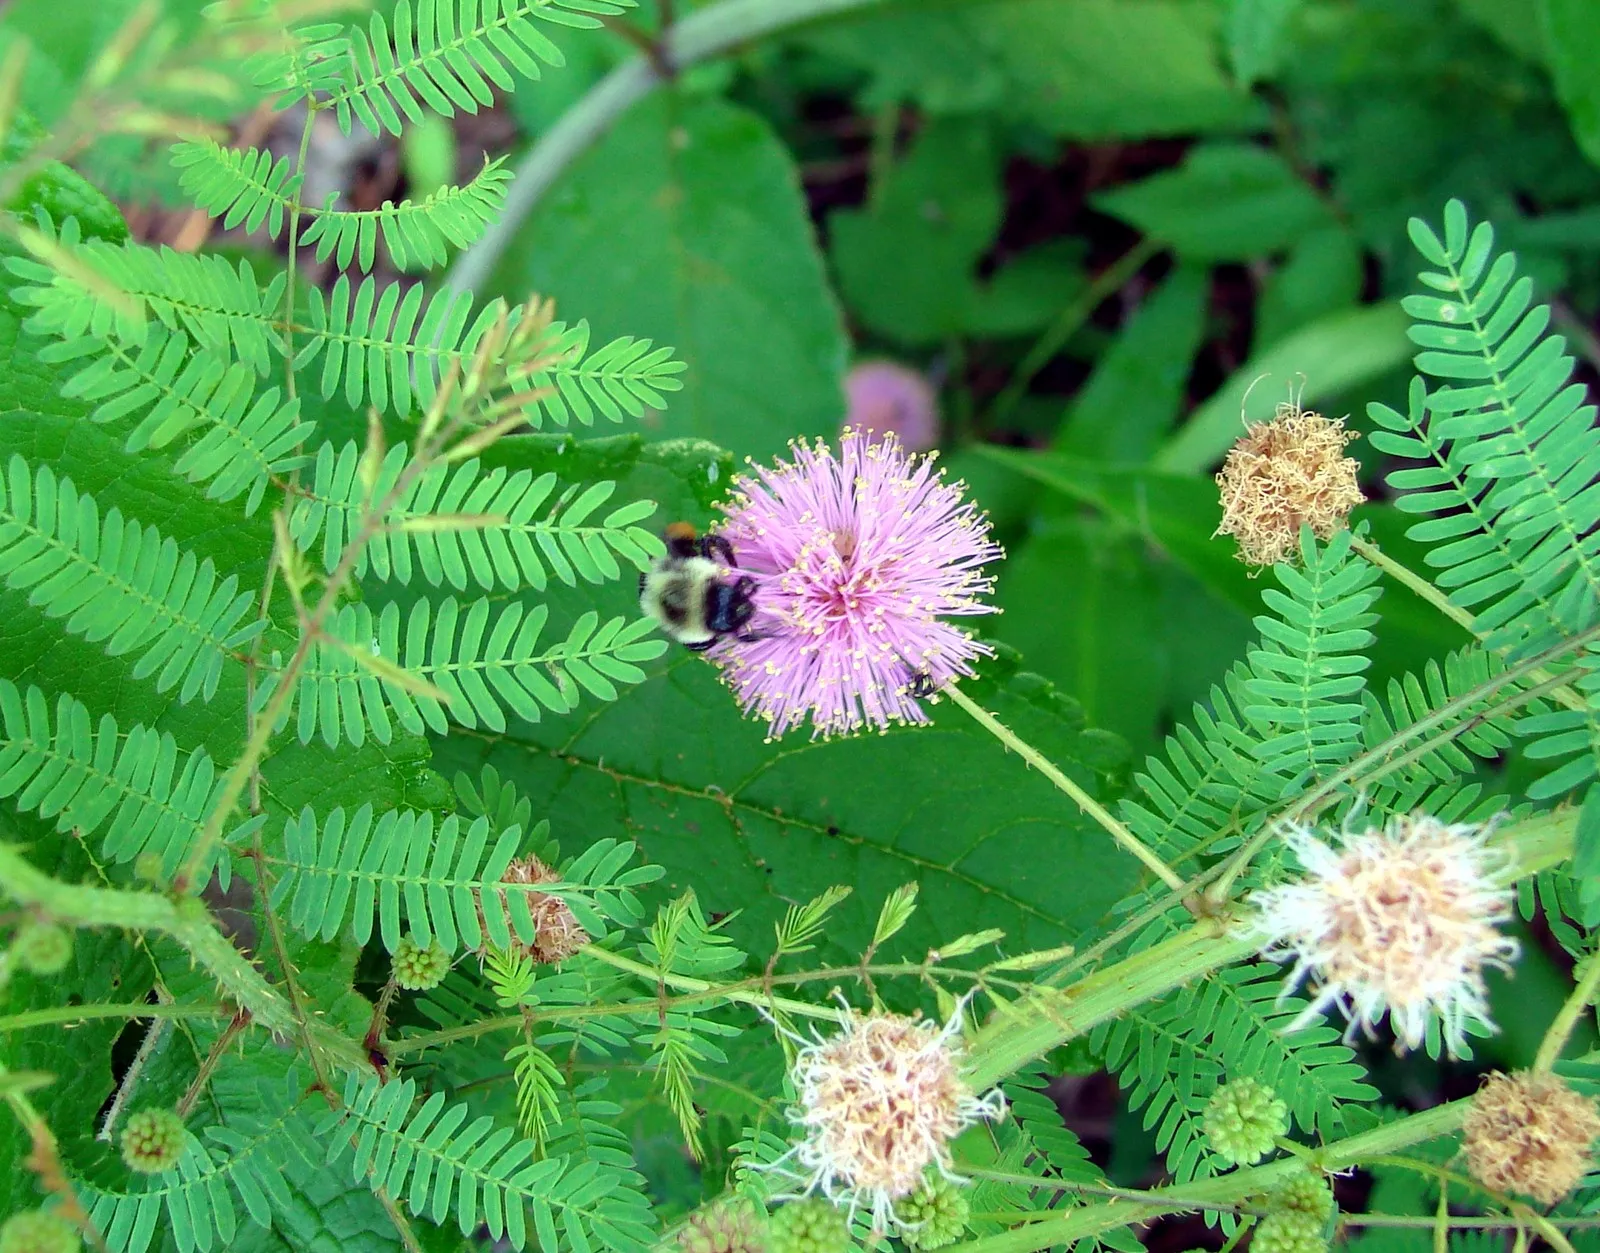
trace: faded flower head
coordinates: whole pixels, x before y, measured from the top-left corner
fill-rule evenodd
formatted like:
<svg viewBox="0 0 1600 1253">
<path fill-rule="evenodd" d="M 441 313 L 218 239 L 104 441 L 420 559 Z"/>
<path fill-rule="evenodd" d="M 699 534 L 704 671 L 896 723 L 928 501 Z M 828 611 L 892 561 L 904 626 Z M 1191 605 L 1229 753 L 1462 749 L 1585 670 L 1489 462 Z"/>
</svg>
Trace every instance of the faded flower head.
<svg viewBox="0 0 1600 1253">
<path fill-rule="evenodd" d="M 732 545 L 742 572 L 755 578 L 758 612 L 748 638 L 726 637 L 712 653 L 745 710 L 767 720 L 773 738 L 810 719 L 815 733 L 823 736 L 928 720 L 917 697 L 971 671 L 971 660 L 991 650 L 942 618 L 994 612 L 980 600 L 994 585 L 981 569 L 1003 553 L 990 539 L 988 519 L 962 497 L 962 485 L 946 483 L 933 467 L 934 455 L 910 458 L 893 434 L 876 438 L 853 428 L 843 434 L 837 456 L 825 443 L 792 445 L 795 460 L 739 478 L 719 531 Z"/>
<path fill-rule="evenodd" d="M 1343 419 L 1329 419 L 1291 403 L 1280 404 L 1272 422 L 1250 424 L 1246 435 L 1231 449 L 1217 478 L 1224 515 L 1216 533 L 1235 537 L 1242 562 L 1263 567 L 1294 557 L 1302 523 L 1308 523 L 1317 537 L 1326 541 L 1345 525 L 1350 511 L 1365 499 L 1357 484 L 1358 462 L 1343 455 L 1344 446 L 1359 435 L 1344 428 Z"/>
<path fill-rule="evenodd" d="M 1476 1094 L 1463 1124 L 1463 1149 L 1472 1175 L 1491 1189 L 1521 1193 L 1547 1206 L 1568 1196 L 1594 1163 L 1590 1148 L 1600 1132 L 1600 1110 L 1593 1099 L 1579 1094 L 1554 1074 L 1523 1071 L 1510 1075 L 1498 1072 L 1490 1075 Z"/>
<path fill-rule="evenodd" d="M 1206 1138 L 1214 1151 L 1235 1165 L 1252 1165 L 1273 1150 L 1277 1138 L 1288 1133 L 1289 1123 L 1286 1103 L 1276 1096 L 1272 1088 L 1248 1077 L 1240 1077 L 1220 1086 L 1210 1099 L 1204 1112 L 1203 1122 Z"/>
<path fill-rule="evenodd" d="M 540 963 L 557 964 L 571 956 L 588 943 L 590 938 L 566 902 L 558 896 L 546 893 L 527 893 L 527 902 L 535 928 L 534 940 L 524 947 L 529 956 Z M 510 861 L 500 881 L 507 884 L 534 884 L 558 882 L 561 876 L 536 856 L 530 855 Z M 502 891 L 499 895 L 502 909 L 509 915 L 508 894 Z"/>
<path fill-rule="evenodd" d="M 791 1075 L 799 1100 L 788 1116 L 805 1138 L 773 1167 L 800 1178 L 805 1194 L 819 1189 L 830 1201 L 870 1210 L 879 1229 L 906 1226 L 906 1216 L 896 1212 L 895 1203 L 922 1189 L 928 1168 L 951 1179 L 948 1141 L 978 1118 L 1000 1118 L 1005 1107 L 999 1090 L 977 1099 L 960 1076 L 959 1010 L 946 1025 L 884 1012 L 850 1016 L 837 1036 L 808 1045 L 798 1053 Z M 784 1166 L 792 1157 L 799 1170 Z"/>
<path fill-rule="evenodd" d="M 894 433 L 907 448 L 915 452 L 933 448 L 938 443 L 939 427 L 937 400 L 933 386 L 920 371 L 893 361 L 873 360 L 855 365 L 846 375 L 845 386 L 848 408 L 847 425 L 878 431 Z"/>
<path fill-rule="evenodd" d="M 1252 898 L 1267 957 L 1296 961 L 1285 990 L 1311 979 L 1313 999 L 1293 1025 L 1304 1025 L 1331 1004 L 1339 1004 L 1350 1021 L 1347 1037 L 1360 1025 L 1370 1033 L 1387 1011 L 1399 1047 L 1414 1049 L 1422 1043 L 1431 1013 L 1439 1016 L 1446 1048 L 1456 1056 L 1465 1050 L 1465 1025 L 1472 1020 L 1490 1027 L 1484 975 L 1490 966 L 1506 969 L 1518 953 L 1517 943 L 1497 930 L 1511 915 L 1511 892 L 1494 878 L 1505 857 L 1487 844 L 1488 826 L 1444 823 L 1427 815 L 1392 818 L 1385 829 L 1343 836 L 1336 848 L 1297 826 L 1286 831 L 1286 841 L 1307 872 L 1301 880 L 1257 892 Z"/>
</svg>

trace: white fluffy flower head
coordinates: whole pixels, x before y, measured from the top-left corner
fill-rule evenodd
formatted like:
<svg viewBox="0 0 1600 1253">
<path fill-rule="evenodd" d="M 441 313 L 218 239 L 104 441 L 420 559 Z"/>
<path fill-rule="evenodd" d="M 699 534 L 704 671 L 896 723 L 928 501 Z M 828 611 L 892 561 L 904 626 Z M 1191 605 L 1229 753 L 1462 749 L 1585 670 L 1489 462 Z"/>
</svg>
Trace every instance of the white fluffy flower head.
<svg viewBox="0 0 1600 1253">
<path fill-rule="evenodd" d="M 1490 966 L 1508 969 L 1519 947 L 1497 928 L 1511 917 L 1512 891 L 1495 877 L 1505 867 L 1505 855 L 1488 844 L 1489 826 L 1446 823 L 1426 815 L 1392 818 L 1384 829 L 1344 835 L 1335 847 L 1303 828 L 1289 828 L 1285 838 L 1307 872 L 1301 880 L 1257 892 L 1253 897 L 1258 931 L 1268 940 L 1264 956 L 1296 962 L 1284 989 L 1288 993 L 1309 977 L 1313 1000 L 1293 1025 L 1302 1026 L 1331 1005 L 1339 1005 L 1349 1020 L 1348 1039 L 1358 1026 L 1370 1033 L 1387 1011 L 1399 1048 L 1414 1049 L 1422 1044 L 1431 1014 L 1438 1013 L 1446 1047 L 1455 1056 L 1465 1051 L 1465 1027 L 1470 1020 L 1490 1027 L 1484 974 Z"/>
<path fill-rule="evenodd" d="M 929 1166 L 951 1180 L 949 1140 L 979 1118 L 996 1119 L 1004 1114 L 1004 1100 L 998 1089 L 978 1099 L 960 1077 L 959 1009 L 943 1027 L 926 1020 L 882 1012 L 849 1016 L 838 1035 L 806 1045 L 799 1053 L 790 1074 L 799 1099 L 787 1114 L 805 1138 L 773 1166 L 799 1180 L 803 1194 L 819 1191 L 834 1203 L 870 1210 L 880 1231 L 899 1226 L 893 1203 L 917 1191 Z"/>
</svg>

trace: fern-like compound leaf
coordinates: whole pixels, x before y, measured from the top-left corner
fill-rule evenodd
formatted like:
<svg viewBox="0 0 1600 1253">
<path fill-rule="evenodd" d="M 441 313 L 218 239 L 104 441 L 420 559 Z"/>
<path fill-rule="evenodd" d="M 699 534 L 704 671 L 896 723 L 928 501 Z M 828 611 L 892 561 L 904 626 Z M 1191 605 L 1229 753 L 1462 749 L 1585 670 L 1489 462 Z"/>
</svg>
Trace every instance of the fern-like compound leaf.
<svg viewBox="0 0 1600 1253">
<path fill-rule="evenodd" d="M 424 598 L 403 616 L 397 604 L 387 604 L 376 616 L 366 604 L 344 606 L 326 630 L 333 639 L 318 642 L 308 665 L 300 672 L 291 708 L 298 707 L 297 731 L 302 743 L 319 734 L 331 748 L 346 739 L 360 745 L 370 731 L 379 742 L 389 743 L 395 721 L 412 733 L 443 732 L 451 719 L 462 725 L 504 731 L 506 710 L 527 721 L 540 721 L 543 710 L 562 715 L 576 707 L 581 690 L 607 702 L 618 697 L 616 683 L 639 683 L 647 676 L 637 666 L 663 653 L 666 642 L 652 637 L 652 620 L 615 617 L 603 623 L 593 610 L 578 617 L 564 641 L 539 645 L 549 615 L 545 605 L 526 609 L 516 601 L 495 610 L 485 598 L 464 607 L 448 596 L 436 605 Z M 363 662 L 373 656 L 432 686 L 445 700 L 405 682 L 385 666 Z M 258 704 L 264 708 L 278 680 L 269 673 L 258 692 Z"/>
<path fill-rule="evenodd" d="M 1486 223 L 1472 226 L 1460 201 L 1446 206 L 1443 238 L 1417 218 L 1410 223 L 1412 242 L 1434 268 L 1418 276 L 1438 294 L 1407 297 L 1419 371 L 1446 381 L 1431 395 L 1420 379 L 1413 383 L 1406 414 L 1381 405 L 1369 405 L 1377 448 L 1422 464 L 1390 474 L 1403 511 L 1430 516 L 1410 529 L 1411 537 L 1433 544 L 1427 558 L 1454 602 L 1475 612 L 1474 629 L 1492 650 L 1509 650 L 1513 657 L 1535 654 L 1600 622 L 1600 433 L 1561 336 L 1548 335 L 1549 308 L 1532 304 L 1532 282 L 1517 276 L 1514 254 L 1495 252 L 1493 231 Z M 1600 774 L 1600 681 L 1587 654 L 1580 661 L 1591 673 L 1577 685 L 1584 705 L 1529 717 L 1522 728 L 1537 738 L 1527 751 L 1533 759 L 1567 760 L 1528 789 L 1537 798 L 1556 796 Z"/>
<path fill-rule="evenodd" d="M 96 722 L 87 707 L 67 693 L 57 697 L 53 723 L 48 699 L 40 689 L 30 685 L 24 694 L 8 681 L 0 681 L 0 796 L 13 798 L 18 807 L 55 821 L 58 830 L 75 830 L 85 838 L 104 830 L 103 855 L 116 862 L 131 862 L 147 850 L 158 854 L 169 877 L 177 869 L 198 837 L 222 790 L 219 774 L 205 749 L 181 750 L 171 735 L 137 724 L 123 732 L 109 712 Z M 217 850 L 201 868 L 200 881 L 206 882 L 221 855 L 224 887 L 230 877 L 225 850 Z M 246 837 L 265 820 L 260 817 L 247 820 L 229 835 L 230 841 Z"/>
<path fill-rule="evenodd" d="M 186 442 L 173 468 L 191 482 L 206 485 L 207 497 L 226 501 L 245 495 L 245 512 L 254 513 L 273 477 L 286 475 L 304 462 L 298 446 L 315 427 L 301 420 L 297 399 L 282 399 L 276 386 L 257 396 L 255 374 L 241 362 L 230 362 L 211 350 L 193 349 L 184 333 L 152 324 L 142 347 L 131 348 L 118 340 L 86 336 L 47 347 L 40 356 L 51 363 L 88 358 L 90 363 L 63 383 L 63 395 L 83 398 L 95 404 L 89 416 L 94 422 L 113 423 L 140 415 L 124 446 L 129 453 L 165 448 L 181 439 Z"/>
<path fill-rule="evenodd" d="M 1275 614 L 1254 619 L 1263 641 L 1248 656 L 1252 676 L 1245 684 L 1247 701 L 1242 713 L 1265 736 L 1252 751 L 1285 782 L 1285 795 L 1353 756 L 1360 746 L 1364 678 L 1376 615 L 1368 611 L 1378 596 L 1376 568 L 1351 552 L 1351 535 L 1347 530 L 1320 547 L 1305 529 L 1301 541 L 1302 568 L 1281 564 L 1274 570 L 1285 591 L 1265 590 L 1262 598 Z"/>
<path fill-rule="evenodd" d="M 463 1234 L 471 1235 L 483 1224 L 492 1238 L 520 1250 L 534 1242 L 547 1253 L 604 1249 L 620 1253 L 643 1252 L 655 1239 L 647 1200 L 636 1184 L 621 1171 L 592 1160 L 575 1163 L 566 1157 L 536 1158 L 536 1145 L 487 1116 L 473 1118 L 467 1104 L 451 1104 L 437 1091 L 412 1112 L 418 1089 L 412 1079 L 381 1082 L 375 1075 L 364 1080 L 351 1075 L 344 1088 L 341 1108 L 330 1113 L 316 1131 L 328 1146 L 330 1166 L 348 1158 L 352 1175 L 401 1202 L 414 1213 L 441 1225 L 452 1218 Z"/>
<path fill-rule="evenodd" d="M 567 489 L 553 500 L 557 476 L 500 468 L 484 473 L 475 458 L 455 467 L 439 462 L 418 477 L 386 516 L 386 527 L 362 551 L 357 572 L 408 583 L 417 569 L 434 587 L 446 583 L 463 591 L 470 581 L 485 589 L 530 587 L 543 591 L 551 574 L 571 587 L 579 578 L 595 584 L 622 577 L 618 557 L 641 572 L 664 550 L 657 534 L 637 524 L 655 511 L 654 502 L 637 501 L 593 518 L 616 490 L 612 481 Z M 360 476 L 362 449 L 352 441 L 336 453 L 331 443 L 320 448 L 311 481 L 294 507 L 289 534 L 303 550 L 322 540 L 324 568 L 333 571 L 350 536 L 358 532 L 368 499 L 386 498 L 405 469 L 409 453 L 403 442 L 388 450 L 370 495 Z"/>
<path fill-rule="evenodd" d="M 307 47 L 286 66 L 278 66 L 278 86 L 297 85 L 296 77 L 321 93 L 320 107 L 331 107 L 346 134 L 357 120 L 373 131 L 400 135 L 406 122 L 420 123 L 426 110 L 447 117 L 492 105 L 495 90 L 513 91 L 517 76 L 539 78 L 541 65 L 561 66 L 565 56 L 543 31 L 543 25 L 598 28 L 602 16 L 614 16 L 634 7 L 635 0 L 398 0 L 388 21 L 377 13 L 365 29 L 354 25 L 331 33 Z"/>
<path fill-rule="evenodd" d="M 168 1236 L 179 1253 L 201 1253 L 234 1247 L 239 1231 L 239 1208 L 259 1227 L 270 1228 L 274 1212 L 289 1210 L 294 1201 L 282 1178 L 282 1163 L 291 1155 L 309 1166 L 322 1158 L 324 1149 L 310 1136 L 311 1124 L 297 1109 L 305 1094 L 304 1083 L 291 1072 L 285 1080 L 260 1082 L 260 1106 L 236 1125 L 206 1127 L 205 1141 L 189 1133 L 184 1152 L 175 1169 L 148 1178 L 143 1187 L 125 1192 L 106 1191 L 82 1182 L 77 1185 L 91 1219 L 111 1253 L 145 1253 Z"/>
<path fill-rule="evenodd" d="M 527 946 L 537 938 L 537 925 L 529 903 L 540 895 L 560 895 L 593 938 L 605 932 L 607 918 L 629 924 L 643 915 L 632 889 L 660 875 L 659 867 L 628 867 L 636 846 L 610 839 L 598 840 L 567 868 L 559 884 L 504 884 L 503 876 L 522 843 L 523 830 L 515 825 L 495 833 L 487 817 L 467 823 L 454 814 L 437 821 L 430 811 L 392 810 L 377 816 L 368 804 L 351 813 L 337 807 L 320 822 L 309 806 L 286 824 L 282 874 L 272 897 L 276 909 L 288 900 L 290 922 L 306 934 L 332 941 L 348 926 L 359 944 L 367 944 L 375 928 L 390 953 L 408 932 L 423 947 L 437 941 L 446 951 L 509 948 L 514 938 Z M 547 828 L 541 823 L 532 834 L 539 839 Z"/>
<path fill-rule="evenodd" d="M 310 208 L 298 242 L 314 246 L 318 261 L 333 259 L 341 271 L 357 261 L 364 272 L 372 270 L 380 238 L 394 264 L 403 269 L 444 264 L 448 247 L 464 248 L 475 242 L 501 211 L 510 176 L 502 160 L 494 160 L 466 185 L 445 187 L 418 201 L 388 202 L 374 210 L 342 210 L 335 207 L 337 192 L 320 209 Z M 287 156 L 274 163 L 270 153 L 261 150 L 225 148 L 211 139 L 175 144 L 172 160 L 182 171 L 181 184 L 201 208 L 221 220 L 225 228 L 241 225 L 252 232 L 265 224 L 274 237 L 281 234 L 301 184 Z"/>
<path fill-rule="evenodd" d="M 103 518 L 94 499 L 44 465 L 32 471 L 19 455 L 12 456 L 0 492 L 0 572 L 9 587 L 30 591 L 29 601 L 51 617 L 64 620 L 65 630 L 102 645 L 111 656 L 138 653 L 134 677 L 154 676 L 158 691 L 177 687 L 180 702 L 213 696 L 229 655 L 258 632 L 262 624 L 247 617 L 254 594 L 238 590 L 235 576 L 220 579 L 210 558 L 200 561 L 169 538 L 112 508 Z"/>
<path fill-rule="evenodd" d="M 15 300 L 36 310 L 26 321 L 28 330 L 72 341 L 88 335 L 103 340 L 115 338 L 133 348 L 146 343 L 151 315 L 168 330 L 184 330 L 197 344 L 227 360 L 240 360 L 262 376 L 282 357 L 278 325 L 286 275 L 278 272 L 263 289 L 248 262 L 241 259 L 236 268 L 216 255 L 183 253 L 131 243 L 113 245 L 96 239 L 77 243 L 63 230 L 62 246 L 75 265 L 72 270 L 56 269 L 25 257 L 11 259 L 8 267 L 29 284 L 13 292 Z M 107 300 L 103 289 L 113 289 L 130 300 Z"/>
<path fill-rule="evenodd" d="M 342 275 L 327 294 L 313 287 L 310 294 L 308 333 L 297 357 L 297 369 L 321 359 L 320 389 L 325 398 L 341 391 L 347 404 L 359 408 L 367 403 L 402 416 L 429 405 L 446 370 L 469 359 L 484 333 L 504 316 L 511 327 L 521 321 L 522 309 L 506 310 L 502 301 L 491 301 L 474 313 L 470 294 L 443 291 L 426 298 L 421 285 L 379 284 L 371 275 L 354 286 Z M 575 421 L 592 426 L 597 414 L 615 422 L 666 406 L 662 393 L 679 390 L 684 363 L 673 359 L 670 348 L 652 348 L 651 341 L 622 337 L 590 352 L 588 325 L 554 322 L 547 328 L 541 369 L 517 380 L 532 397 L 525 412 L 530 427 L 541 428 L 546 416 L 562 427 Z"/>
</svg>

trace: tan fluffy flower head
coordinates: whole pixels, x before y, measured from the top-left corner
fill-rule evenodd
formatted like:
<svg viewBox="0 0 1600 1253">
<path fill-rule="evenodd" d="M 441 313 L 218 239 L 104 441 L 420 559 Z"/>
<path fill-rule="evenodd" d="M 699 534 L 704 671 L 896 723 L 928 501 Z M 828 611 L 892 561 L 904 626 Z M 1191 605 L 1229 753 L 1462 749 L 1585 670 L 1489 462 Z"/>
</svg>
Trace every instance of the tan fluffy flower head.
<svg viewBox="0 0 1600 1253">
<path fill-rule="evenodd" d="M 527 893 L 528 905 L 535 927 L 535 938 L 525 947 L 529 955 L 537 962 L 556 964 L 571 956 L 588 943 L 590 938 L 565 901 L 558 896 L 545 893 Z M 500 881 L 509 884 L 540 884 L 560 881 L 560 875 L 536 856 L 531 855 L 510 861 Z M 509 894 L 500 892 L 502 907 L 507 909 L 506 900 Z"/>
<path fill-rule="evenodd" d="M 885 1012 L 850 1016 L 839 1035 L 806 1046 L 797 1056 L 791 1075 L 799 1100 L 788 1114 L 805 1138 L 773 1167 L 801 1180 L 804 1194 L 819 1190 L 833 1202 L 870 1210 L 881 1231 L 901 1225 L 893 1204 L 921 1188 L 928 1167 L 951 1179 L 949 1140 L 977 1119 L 1001 1117 L 1005 1108 L 999 1090 L 977 1099 L 960 1076 L 959 1009 L 947 1025 Z M 792 1158 L 799 1170 L 784 1167 Z"/>
<path fill-rule="evenodd" d="M 1426 815 L 1392 818 L 1385 829 L 1345 835 L 1334 847 L 1303 828 L 1289 828 L 1284 837 L 1307 873 L 1300 880 L 1255 893 L 1256 928 L 1268 941 L 1265 956 L 1296 961 L 1285 992 L 1310 978 L 1313 998 L 1294 1025 L 1304 1025 L 1333 1003 L 1342 1007 L 1350 1022 L 1349 1036 L 1360 1025 L 1370 1033 L 1387 1011 L 1399 1047 L 1415 1049 L 1423 1042 L 1430 1016 L 1438 1014 L 1446 1048 L 1457 1056 L 1465 1050 L 1465 1027 L 1470 1020 L 1490 1026 L 1484 975 L 1489 966 L 1507 968 L 1518 946 L 1497 928 L 1511 917 L 1511 890 L 1496 879 L 1505 857 L 1488 844 L 1488 827 L 1445 823 Z"/>
<path fill-rule="evenodd" d="M 1489 1076 L 1474 1098 L 1463 1124 L 1463 1149 L 1472 1175 L 1491 1189 L 1524 1194 L 1547 1206 L 1566 1197 L 1594 1164 L 1590 1147 L 1600 1132 L 1600 1111 L 1595 1101 L 1576 1092 L 1554 1074 L 1523 1071 L 1510 1075 L 1498 1072 Z"/>
<path fill-rule="evenodd" d="M 1231 449 L 1217 478 L 1224 515 L 1216 533 L 1235 537 L 1240 560 L 1255 566 L 1266 566 L 1294 557 L 1302 523 L 1308 523 L 1319 539 L 1327 540 L 1345 525 L 1350 511 L 1365 499 L 1357 484 L 1358 461 L 1344 456 L 1344 446 L 1358 435 L 1345 429 L 1343 419 L 1329 419 L 1291 403 L 1283 403 L 1272 422 L 1250 424 L 1246 435 Z"/>
</svg>

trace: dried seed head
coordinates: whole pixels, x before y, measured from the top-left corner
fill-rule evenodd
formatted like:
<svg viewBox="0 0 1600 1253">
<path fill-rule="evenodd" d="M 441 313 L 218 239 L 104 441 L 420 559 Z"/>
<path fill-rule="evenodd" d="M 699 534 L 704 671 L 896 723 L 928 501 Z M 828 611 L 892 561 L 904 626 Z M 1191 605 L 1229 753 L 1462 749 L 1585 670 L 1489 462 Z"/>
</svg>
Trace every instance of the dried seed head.
<svg viewBox="0 0 1600 1253">
<path fill-rule="evenodd" d="M 136 1172 L 154 1174 L 173 1169 L 183 1154 L 185 1142 L 184 1123 L 173 1110 L 164 1108 L 146 1108 L 133 1113 L 126 1120 L 121 1139 L 121 1153 L 126 1164 Z"/>
<path fill-rule="evenodd" d="M 1387 1011 L 1399 1047 L 1414 1049 L 1422 1044 L 1431 1013 L 1439 1016 L 1446 1048 L 1457 1056 L 1465 1050 L 1465 1027 L 1470 1020 L 1491 1028 L 1484 977 L 1487 967 L 1507 968 L 1519 949 L 1497 926 L 1511 918 L 1511 891 L 1495 879 L 1505 856 L 1487 844 L 1488 826 L 1444 823 L 1429 816 L 1392 818 L 1385 829 L 1344 836 L 1336 848 L 1302 827 L 1288 828 L 1284 838 L 1308 873 L 1300 880 L 1254 894 L 1257 930 L 1267 941 L 1264 956 L 1296 962 L 1287 984 L 1291 988 L 1310 977 L 1314 998 L 1293 1025 L 1304 1025 L 1330 1005 L 1340 1005 L 1350 1022 L 1347 1038 L 1360 1025 L 1370 1033 Z"/>
<path fill-rule="evenodd" d="M 535 927 L 534 940 L 526 946 L 527 954 L 539 963 L 558 964 L 589 943 L 590 938 L 564 900 L 557 896 L 545 893 L 527 893 L 527 902 Z M 511 861 L 507 866 L 501 881 L 508 884 L 535 884 L 557 882 L 561 876 L 536 856 L 531 855 Z M 502 908 L 508 910 L 506 893 L 499 892 Z"/>
<path fill-rule="evenodd" d="M 391 958 L 392 973 L 396 984 L 401 988 L 413 991 L 430 990 L 442 983 L 451 966 L 450 954 L 435 940 L 426 949 L 409 936 L 401 938 Z"/>
<path fill-rule="evenodd" d="M 800 1098 L 788 1115 L 806 1136 L 775 1168 L 795 1158 L 804 1193 L 819 1189 L 829 1200 L 870 1209 L 880 1230 L 904 1225 L 894 1205 L 919 1189 L 929 1168 L 951 1179 L 949 1140 L 978 1118 L 999 1118 L 1005 1106 L 998 1090 L 977 1099 L 960 1077 L 959 1012 L 943 1027 L 918 1018 L 878 1012 L 866 1016 L 852 1015 L 838 1035 L 807 1046 L 797 1056 L 791 1077 Z"/>
<path fill-rule="evenodd" d="M 1242 562 L 1263 567 L 1291 558 L 1297 552 L 1301 524 L 1308 523 L 1319 539 L 1327 540 L 1345 525 L 1350 511 L 1365 499 L 1357 485 L 1358 461 L 1343 455 L 1344 446 L 1359 435 L 1344 429 L 1343 419 L 1329 419 L 1291 403 L 1279 404 L 1274 421 L 1250 424 L 1246 435 L 1231 449 L 1217 478 L 1224 515 L 1216 533 L 1235 537 Z"/>
<path fill-rule="evenodd" d="M 1567 1196 L 1594 1164 L 1590 1149 L 1600 1130 L 1600 1109 L 1593 1100 L 1576 1092 L 1554 1074 L 1523 1071 L 1510 1075 L 1498 1072 L 1489 1076 L 1474 1098 L 1463 1124 L 1463 1147 L 1472 1175 L 1490 1188 L 1524 1194 L 1547 1206 Z"/>
<path fill-rule="evenodd" d="M 680 1253 L 766 1253 L 766 1217 L 758 1214 L 750 1202 L 741 1197 L 723 1201 L 692 1214 L 679 1234 L 677 1242 Z"/>
<path fill-rule="evenodd" d="M 0 1253 L 79 1253 L 81 1241 L 78 1231 L 56 1214 L 40 1210 L 15 1213 L 0 1228 Z"/>
</svg>

